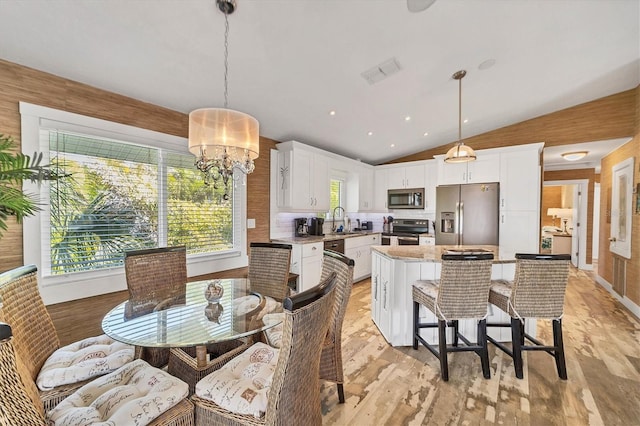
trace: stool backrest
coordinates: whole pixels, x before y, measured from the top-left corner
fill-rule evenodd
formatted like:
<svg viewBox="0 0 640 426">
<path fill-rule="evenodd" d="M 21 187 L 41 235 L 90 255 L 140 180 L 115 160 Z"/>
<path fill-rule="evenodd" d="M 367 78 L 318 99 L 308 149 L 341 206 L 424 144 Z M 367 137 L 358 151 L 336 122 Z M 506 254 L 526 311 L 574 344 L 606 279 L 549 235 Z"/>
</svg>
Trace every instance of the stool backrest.
<svg viewBox="0 0 640 426">
<path fill-rule="evenodd" d="M 468 318 L 483 318 L 487 315 L 488 301 L 491 282 L 491 270 L 493 259 L 493 253 L 485 253 L 476 255 L 454 254 L 442 254 L 442 268 L 438 296 L 436 303 L 437 315 L 450 320 Z"/>
<path fill-rule="evenodd" d="M 329 250 L 325 250 L 323 256 L 323 261 L 321 277 L 321 281 L 325 280 L 331 273 L 336 272 L 335 299 L 327 336 L 327 340 L 333 343 L 340 339 L 342 327 L 353 284 L 353 270 L 356 262 L 343 254 Z"/>
<path fill-rule="evenodd" d="M 292 246 L 293 245 L 287 244 L 252 242 L 250 246 L 248 270 L 248 276 L 251 290 L 265 296 L 270 297 L 280 302 L 288 295 L 289 291 L 288 283 Z"/>
<path fill-rule="evenodd" d="M 569 254 L 554 255 L 546 254 L 527 254 L 517 253 L 516 258 L 516 271 L 510 299 L 510 309 L 515 311 L 509 313 L 518 317 L 545 318 L 559 318 L 563 315 L 564 299 L 569 272 L 569 265 L 571 257 Z"/>
</svg>

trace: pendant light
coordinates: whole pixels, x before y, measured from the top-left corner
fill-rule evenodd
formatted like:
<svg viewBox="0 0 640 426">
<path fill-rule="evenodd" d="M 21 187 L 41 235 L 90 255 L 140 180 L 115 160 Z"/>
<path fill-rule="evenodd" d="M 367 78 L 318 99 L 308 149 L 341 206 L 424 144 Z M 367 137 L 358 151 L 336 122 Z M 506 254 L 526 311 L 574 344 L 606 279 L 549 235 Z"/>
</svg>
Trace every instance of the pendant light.
<svg viewBox="0 0 640 426">
<path fill-rule="evenodd" d="M 462 111 L 461 107 L 462 99 L 462 78 L 464 78 L 466 74 L 466 70 L 460 70 L 453 74 L 453 78 L 459 81 L 459 107 L 458 140 L 455 146 L 450 149 L 449 150 L 446 155 L 444 161 L 448 163 L 459 163 L 472 161 L 476 160 L 476 155 L 473 149 L 463 143 L 461 131 L 462 125 Z"/>
<path fill-rule="evenodd" d="M 255 118 L 245 113 L 227 108 L 228 104 L 228 40 L 229 30 L 228 15 L 233 13 L 236 7 L 236 0 L 215 0 L 219 9 L 225 16 L 224 55 L 224 108 L 203 108 L 192 111 L 189 115 L 189 151 L 196 156 L 195 164 L 198 170 L 203 171 L 205 184 L 214 183 L 214 188 L 219 189 L 221 183 L 224 187 L 224 200 L 229 199 L 229 182 L 233 180 L 234 169 L 246 174 L 252 173 L 255 167 L 254 161 L 259 155 L 259 123 Z"/>
</svg>

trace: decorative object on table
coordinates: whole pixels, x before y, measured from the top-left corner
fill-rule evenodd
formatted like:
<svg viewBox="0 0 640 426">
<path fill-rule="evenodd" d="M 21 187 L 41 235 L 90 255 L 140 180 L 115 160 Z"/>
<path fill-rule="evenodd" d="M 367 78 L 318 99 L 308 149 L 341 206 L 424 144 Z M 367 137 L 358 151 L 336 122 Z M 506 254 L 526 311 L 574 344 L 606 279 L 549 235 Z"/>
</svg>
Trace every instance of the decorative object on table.
<svg viewBox="0 0 640 426">
<path fill-rule="evenodd" d="M 209 283 L 205 290 L 204 295 L 205 298 L 210 304 L 219 302 L 222 297 L 224 293 L 224 287 L 221 285 L 219 280 L 214 280 Z"/>
<path fill-rule="evenodd" d="M 188 140 L 190 152 L 196 156 L 196 166 L 204 175 L 204 180 L 207 185 L 214 181 L 214 188 L 218 189 L 220 181 L 225 188 L 224 200 L 229 199 L 229 182 L 233 180 L 234 171 L 237 170 L 244 174 L 252 173 L 255 167 L 254 161 L 259 155 L 259 123 L 254 117 L 242 112 L 228 109 L 228 45 L 229 29 L 228 16 L 234 12 L 236 7 L 236 0 L 217 0 L 217 5 L 220 11 L 224 13 L 225 20 L 224 57 L 224 108 L 203 108 L 192 111 L 189 115 L 189 135 Z"/>
<path fill-rule="evenodd" d="M 214 303 L 209 303 L 205 308 L 205 315 L 208 320 L 216 323 L 220 325 L 220 318 L 224 311 L 222 304 L 216 302 Z"/>
<path fill-rule="evenodd" d="M 444 161 L 447 163 L 459 163 L 473 161 L 477 158 L 474 150 L 470 147 L 464 144 L 461 134 L 462 122 L 462 100 L 461 102 L 462 94 L 462 80 L 466 75 L 466 70 L 460 70 L 453 74 L 453 78 L 459 82 L 459 112 L 458 135 L 458 141 L 455 146 L 447 151 Z"/>
<path fill-rule="evenodd" d="M 49 169 L 49 165 L 41 165 L 42 154 L 34 153 L 33 157 L 14 151 L 15 143 L 11 136 L 0 134 L 0 238 L 3 232 L 8 229 L 6 222 L 9 216 L 15 216 L 19 224 L 24 217 L 34 215 L 38 210 L 38 200 L 31 194 L 25 193 L 20 189 L 24 180 L 40 183 L 46 180 L 56 180 L 62 177 L 68 177 L 68 175 L 59 175 L 57 171 Z"/>
</svg>

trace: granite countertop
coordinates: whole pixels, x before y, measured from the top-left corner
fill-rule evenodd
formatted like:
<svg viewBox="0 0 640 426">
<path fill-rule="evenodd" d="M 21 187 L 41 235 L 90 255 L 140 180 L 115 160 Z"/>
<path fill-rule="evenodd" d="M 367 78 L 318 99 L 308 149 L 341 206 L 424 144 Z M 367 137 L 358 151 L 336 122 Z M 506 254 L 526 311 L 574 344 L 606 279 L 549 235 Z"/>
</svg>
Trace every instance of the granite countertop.
<svg viewBox="0 0 640 426">
<path fill-rule="evenodd" d="M 440 262 L 443 252 L 448 251 L 461 251 L 459 250 L 470 251 L 479 250 L 492 252 L 494 255 L 494 263 L 513 263 L 516 259 L 503 259 L 499 258 L 499 247 L 488 245 L 475 245 L 471 246 L 467 245 L 462 246 L 454 245 L 440 245 L 430 246 L 421 245 L 419 246 L 411 245 L 405 246 L 372 246 L 373 250 L 390 258 L 395 259 L 413 262 Z"/>
<path fill-rule="evenodd" d="M 328 241 L 340 239 L 344 239 L 369 235 L 380 234 L 381 231 L 358 231 L 350 233 L 336 233 L 326 234 L 322 236 L 292 237 L 285 237 L 275 238 L 271 240 L 272 242 L 294 244 L 307 244 Z"/>
</svg>

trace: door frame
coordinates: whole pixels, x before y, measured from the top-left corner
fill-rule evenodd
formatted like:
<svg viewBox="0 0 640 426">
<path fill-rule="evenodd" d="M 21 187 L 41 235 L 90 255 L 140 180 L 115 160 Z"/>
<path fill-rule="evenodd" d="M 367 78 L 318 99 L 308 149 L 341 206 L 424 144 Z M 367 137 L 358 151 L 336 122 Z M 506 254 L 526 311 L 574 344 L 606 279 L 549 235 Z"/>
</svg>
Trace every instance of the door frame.
<svg viewBox="0 0 640 426">
<path fill-rule="evenodd" d="M 576 232 L 572 232 L 572 252 L 577 243 L 578 250 L 577 263 L 573 265 L 579 269 L 588 270 L 593 270 L 593 264 L 586 264 L 587 230 L 587 219 L 588 189 L 589 179 L 577 179 L 575 180 L 564 180 L 544 181 L 542 186 L 553 186 L 574 185 L 574 190 L 573 199 L 576 200 L 578 191 L 580 191 L 579 204 L 576 208 L 574 204 L 574 210 L 577 209 L 577 219 L 573 218 L 574 229 L 576 222 L 580 223 L 579 230 L 576 237 Z"/>
</svg>

